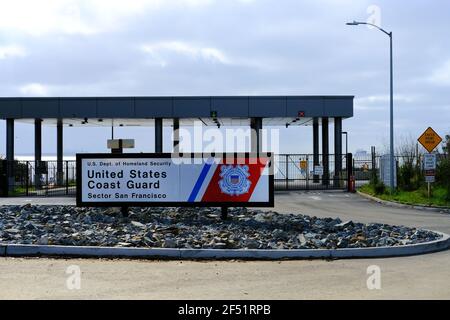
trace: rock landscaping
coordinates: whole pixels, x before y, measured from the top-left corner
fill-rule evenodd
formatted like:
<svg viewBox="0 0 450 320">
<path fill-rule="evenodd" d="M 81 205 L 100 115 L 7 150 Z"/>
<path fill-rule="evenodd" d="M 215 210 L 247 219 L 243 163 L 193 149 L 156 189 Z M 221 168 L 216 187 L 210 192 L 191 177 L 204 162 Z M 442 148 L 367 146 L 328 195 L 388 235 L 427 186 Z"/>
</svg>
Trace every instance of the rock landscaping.
<svg viewBox="0 0 450 320">
<path fill-rule="evenodd" d="M 23 206 L 0 206 L 0 243 L 81 246 L 142 247 L 180 248 L 199 249 L 203 248 L 216 249 L 324 249 L 378 247 L 383 246 L 398 246 L 426 242 L 438 239 L 442 236 L 434 232 L 401 226 L 394 226 L 376 223 L 366 224 L 349 221 L 342 221 L 338 218 L 320 218 L 299 214 L 281 214 L 276 212 L 241 208 L 230 208 L 227 221 L 220 220 L 220 208 L 130 208 L 129 217 L 123 217 L 119 208 L 80 208 L 73 206 L 41 206 L 28 204 Z"/>
</svg>

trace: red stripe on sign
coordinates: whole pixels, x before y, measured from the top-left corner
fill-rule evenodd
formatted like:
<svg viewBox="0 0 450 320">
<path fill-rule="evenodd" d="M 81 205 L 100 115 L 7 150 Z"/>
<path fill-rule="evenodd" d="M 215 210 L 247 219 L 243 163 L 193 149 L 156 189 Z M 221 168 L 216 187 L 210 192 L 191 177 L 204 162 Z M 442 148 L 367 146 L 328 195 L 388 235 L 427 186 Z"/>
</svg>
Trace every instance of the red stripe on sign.
<svg viewBox="0 0 450 320">
<path fill-rule="evenodd" d="M 223 163 L 219 164 L 216 169 L 202 198 L 202 202 L 248 202 L 256 186 L 269 159 L 267 158 L 254 158 L 244 159 L 242 158 L 237 161 L 224 159 Z"/>
</svg>

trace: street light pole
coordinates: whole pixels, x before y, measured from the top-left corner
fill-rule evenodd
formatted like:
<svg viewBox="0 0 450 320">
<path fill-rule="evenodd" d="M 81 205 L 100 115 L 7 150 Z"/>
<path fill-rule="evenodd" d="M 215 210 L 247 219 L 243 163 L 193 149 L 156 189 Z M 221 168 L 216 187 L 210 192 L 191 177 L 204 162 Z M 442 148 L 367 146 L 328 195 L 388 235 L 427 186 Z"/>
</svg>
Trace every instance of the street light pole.
<svg viewBox="0 0 450 320">
<path fill-rule="evenodd" d="M 390 191 L 392 195 L 395 186 L 394 175 L 395 171 L 394 170 L 395 163 L 394 159 L 394 140 L 393 135 L 394 137 L 393 124 L 393 45 L 392 32 L 389 33 L 390 43 Z"/>
<path fill-rule="evenodd" d="M 395 180 L 394 171 L 395 167 L 394 152 L 394 140 L 393 117 L 393 32 L 388 32 L 376 25 L 371 23 L 365 22 L 360 22 L 354 21 L 346 24 L 351 26 L 364 25 L 369 25 L 376 28 L 384 33 L 389 36 L 390 40 L 390 189 L 391 195 L 394 191 Z"/>
</svg>

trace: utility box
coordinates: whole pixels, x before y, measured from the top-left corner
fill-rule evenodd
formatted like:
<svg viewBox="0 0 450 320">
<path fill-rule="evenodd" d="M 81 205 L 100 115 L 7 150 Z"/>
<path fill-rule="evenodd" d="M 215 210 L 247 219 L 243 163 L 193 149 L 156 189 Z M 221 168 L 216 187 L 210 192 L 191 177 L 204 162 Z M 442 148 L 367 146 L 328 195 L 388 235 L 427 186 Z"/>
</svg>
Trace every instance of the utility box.
<svg viewBox="0 0 450 320">
<path fill-rule="evenodd" d="M 390 156 L 391 155 L 387 154 L 386 155 L 382 155 L 380 159 L 380 179 L 383 183 L 384 185 L 389 187 L 390 185 L 391 168 L 390 165 Z M 397 186 L 397 164 L 394 158 L 394 188 L 398 187 Z"/>
</svg>

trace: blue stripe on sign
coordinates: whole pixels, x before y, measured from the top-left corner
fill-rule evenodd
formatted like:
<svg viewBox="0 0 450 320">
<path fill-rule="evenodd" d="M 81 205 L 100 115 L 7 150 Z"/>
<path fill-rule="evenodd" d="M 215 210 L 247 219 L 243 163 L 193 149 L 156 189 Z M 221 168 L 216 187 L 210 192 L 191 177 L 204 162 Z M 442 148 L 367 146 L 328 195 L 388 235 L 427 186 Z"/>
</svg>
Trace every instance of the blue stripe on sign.
<svg viewBox="0 0 450 320">
<path fill-rule="evenodd" d="M 204 181 L 212 164 L 207 162 L 206 162 L 194 187 L 188 199 L 188 202 L 194 202 Z"/>
</svg>

